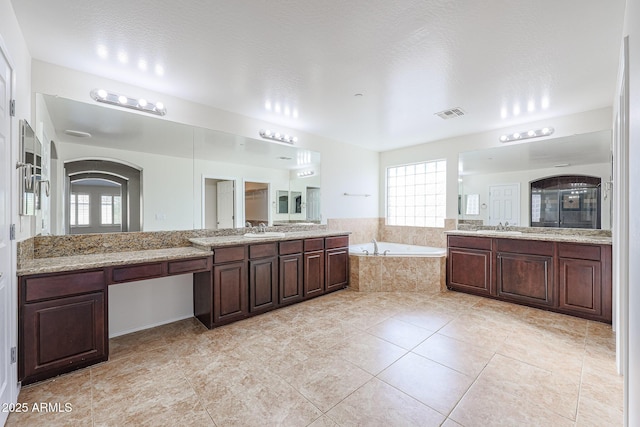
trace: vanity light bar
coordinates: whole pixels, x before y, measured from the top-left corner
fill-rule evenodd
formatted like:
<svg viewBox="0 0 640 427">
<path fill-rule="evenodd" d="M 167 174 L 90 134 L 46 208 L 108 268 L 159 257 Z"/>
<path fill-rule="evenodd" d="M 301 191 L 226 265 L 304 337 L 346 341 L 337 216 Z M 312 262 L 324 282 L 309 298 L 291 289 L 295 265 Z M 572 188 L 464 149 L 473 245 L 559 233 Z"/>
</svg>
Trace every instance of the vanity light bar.
<svg viewBox="0 0 640 427">
<path fill-rule="evenodd" d="M 504 142 L 508 142 L 540 137 L 552 135 L 555 129 L 551 127 L 546 127 L 544 128 L 535 130 L 531 130 L 523 132 L 515 132 L 511 134 L 504 134 L 500 136 L 499 140 L 504 143 Z"/>
<path fill-rule="evenodd" d="M 316 173 L 312 170 L 310 170 L 306 171 L 298 172 L 297 175 L 299 177 L 306 177 L 314 175 Z"/>
<path fill-rule="evenodd" d="M 298 138 L 290 135 L 275 131 L 272 131 L 268 129 L 260 129 L 259 134 L 262 138 L 269 139 L 290 144 L 292 145 L 297 142 L 298 142 Z"/>
<path fill-rule="evenodd" d="M 143 98 L 138 99 L 116 94 L 116 93 L 109 92 L 103 89 L 95 89 L 90 92 L 91 98 L 98 102 L 100 102 L 108 104 L 132 109 L 148 113 L 164 116 L 166 113 L 166 108 L 162 102 L 150 102 Z"/>
</svg>

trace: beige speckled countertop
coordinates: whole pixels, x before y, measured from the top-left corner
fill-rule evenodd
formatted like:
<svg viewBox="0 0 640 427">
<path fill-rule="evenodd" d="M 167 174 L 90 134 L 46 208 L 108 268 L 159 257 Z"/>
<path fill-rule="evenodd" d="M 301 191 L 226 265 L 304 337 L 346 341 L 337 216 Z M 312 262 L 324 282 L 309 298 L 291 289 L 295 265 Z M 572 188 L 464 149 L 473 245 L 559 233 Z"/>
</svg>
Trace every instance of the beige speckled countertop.
<svg viewBox="0 0 640 427">
<path fill-rule="evenodd" d="M 444 233 L 450 235 L 486 237 L 509 239 L 548 241 L 590 244 L 597 244 L 612 245 L 612 238 L 608 236 L 584 235 L 561 233 L 556 234 L 550 233 L 535 233 L 523 232 L 520 234 L 509 234 L 509 232 L 500 232 L 492 230 L 469 231 L 465 230 L 451 230 Z"/>
<path fill-rule="evenodd" d="M 351 232 L 343 231 L 317 230 L 304 230 L 306 231 L 286 232 L 284 237 L 272 237 L 254 238 L 244 237 L 243 235 L 221 236 L 194 238 L 189 239 L 190 242 L 199 247 L 204 248 L 232 246 L 265 242 L 292 240 L 336 236 L 349 235 Z"/>
<path fill-rule="evenodd" d="M 159 261 L 165 261 L 182 259 L 197 258 L 213 254 L 209 251 L 194 247 L 178 247 L 176 248 L 157 249 L 149 250 L 80 255 L 45 258 L 38 258 L 27 261 L 18 266 L 17 275 L 20 276 L 97 268 L 120 265 L 125 265 Z"/>
</svg>

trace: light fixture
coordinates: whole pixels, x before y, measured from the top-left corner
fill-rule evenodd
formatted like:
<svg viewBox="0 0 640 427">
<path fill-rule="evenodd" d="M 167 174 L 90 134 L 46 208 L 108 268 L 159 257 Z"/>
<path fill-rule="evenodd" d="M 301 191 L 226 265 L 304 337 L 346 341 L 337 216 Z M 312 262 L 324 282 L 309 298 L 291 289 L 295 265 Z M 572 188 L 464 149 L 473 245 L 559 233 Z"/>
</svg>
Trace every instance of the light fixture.
<svg viewBox="0 0 640 427">
<path fill-rule="evenodd" d="M 309 170 L 305 171 L 299 172 L 298 171 L 297 176 L 302 178 L 303 177 L 308 177 L 313 175 L 316 173 L 312 170 Z"/>
<path fill-rule="evenodd" d="M 91 96 L 95 101 L 117 106 L 124 107 L 144 112 L 163 116 L 166 114 L 166 110 L 162 102 L 153 103 L 143 98 L 137 99 L 109 92 L 103 89 L 95 89 L 90 92 Z"/>
<path fill-rule="evenodd" d="M 286 134 L 283 134 L 279 132 L 275 132 L 268 129 L 260 129 L 259 134 L 262 138 L 269 139 L 280 142 L 283 142 L 292 145 L 298 141 L 297 137 Z"/>
<path fill-rule="evenodd" d="M 550 127 L 545 127 L 545 128 L 520 132 L 516 132 L 509 134 L 504 134 L 500 136 L 499 140 L 502 142 L 509 142 L 513 141 L 539 137 L 548 136 L 554 132 L 554 128 Z"/>
</svg>

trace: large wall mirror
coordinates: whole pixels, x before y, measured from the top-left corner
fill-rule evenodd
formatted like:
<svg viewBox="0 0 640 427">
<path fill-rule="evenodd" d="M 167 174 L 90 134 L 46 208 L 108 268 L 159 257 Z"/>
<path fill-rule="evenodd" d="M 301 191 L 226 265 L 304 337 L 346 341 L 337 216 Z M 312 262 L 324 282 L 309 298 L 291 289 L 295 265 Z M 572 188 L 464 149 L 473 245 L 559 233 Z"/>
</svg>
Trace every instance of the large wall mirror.
<svg viewBox="0 0 640 427">
<path fill-rule="evenodd" d="M 81 102 L 50 95 L 36 94 L 36 112 L 37 134 L 56 135 L 44 144 L 50 144 L 50 156 L 44 160 L 49 166 L 51 189 L 47 212 L 42 213 L 43 231 L 53 234 L 77 234 L 87 232 L 146 231 L 237 228 L 242 227 L 257 208 L 261 213 L 260 220 L 271 225 L 298 223 L 319 223 L 320 154 L 302 148 L 234 135 L 218 131 L 190 126 L 133 112 Z M 277 203 L 278 191 L 297 191 L 301 193 L 299 211 L 279 213 Z M 248 193 L 254 183 L 262 184 L 265 191 Z"/>
<path fill-rule="evenodd" d="M 600 179 L 599 198 L 601 217 L 600 228 L 611 229 L 612 166 L 611 147 L 611 131 L 605 130 L 597 132 L 523 143 L 481 150 L 459 153 L 459 220 L 480 225 L 494 225 L 507 222 L 513 226 L 526 227 L 532 224 L 532 204 L 531 183 L 546 178 L 561 176 L 584 175 Z"/>
</svg>

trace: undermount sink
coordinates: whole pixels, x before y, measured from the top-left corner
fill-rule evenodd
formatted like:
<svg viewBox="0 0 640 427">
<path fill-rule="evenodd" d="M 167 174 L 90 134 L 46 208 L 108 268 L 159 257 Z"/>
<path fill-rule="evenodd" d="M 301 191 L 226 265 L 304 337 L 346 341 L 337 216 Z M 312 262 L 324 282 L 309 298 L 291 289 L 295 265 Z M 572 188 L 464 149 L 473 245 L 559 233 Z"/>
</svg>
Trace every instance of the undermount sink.
<svg viewBox="0 0 640 427">
<path fill-rule="evenodd" d="M 280 238 L 285 237 L 285 233 L 283 232 L 261 232 L 259 233 L 245 233 L 243 236 L 247 238 L 258 238 L 256 239 L 265 238 Z"/>
<path fill-rule="evenodd" d="M 497 230 L 477 230 L 476 233 L 483 234 L 493 234 L 514 235 L 519 235 L 523 233 L 521 231 L 517 231 Z"/>
</svg>

